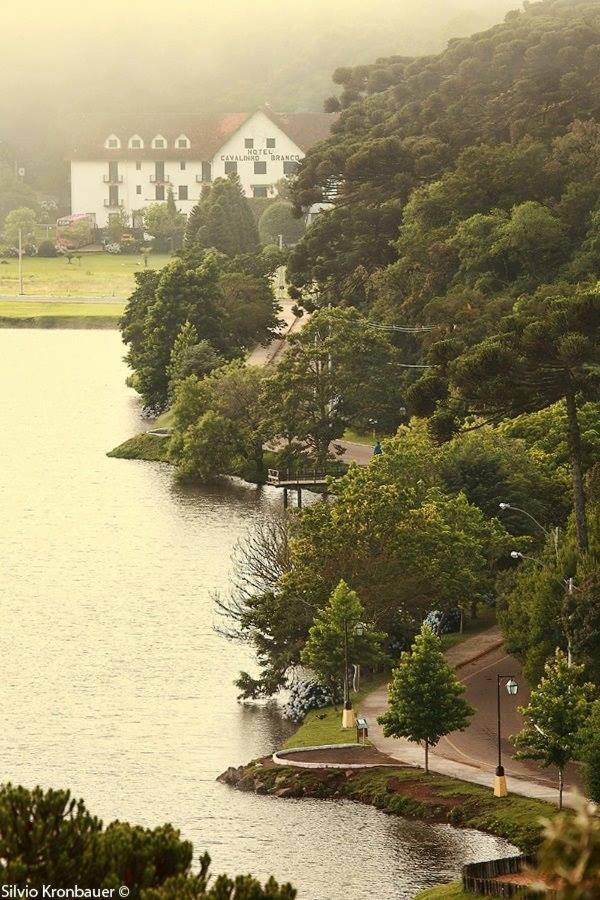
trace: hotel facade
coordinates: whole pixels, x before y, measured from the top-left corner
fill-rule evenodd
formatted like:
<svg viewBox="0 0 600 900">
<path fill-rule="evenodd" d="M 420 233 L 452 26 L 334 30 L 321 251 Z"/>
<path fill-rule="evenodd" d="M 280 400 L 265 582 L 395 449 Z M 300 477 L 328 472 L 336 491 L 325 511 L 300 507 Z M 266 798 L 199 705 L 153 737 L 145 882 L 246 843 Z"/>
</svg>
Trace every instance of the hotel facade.
<svg viewBox="0 0 600 900">
<path fill-rule="evenodd" d="M 268 110 L 259 110 L 251 114 L 235 113 L 219 116 L 169 117 L 154 121 L 144 116 L 100 133 L 77 144 L 70 155 L 71 207 L 72 214 L 92 214 L 98 227 L 105 227 L 111 216 L 123 209 L 130 217 L 133 227 L 141 225 L 143 209 L 153 203 L 165 201 L 172 189 L 177 208 L 188 215 L 199 198 L 203 187 L 219 177 L 238 174 L 245 196 L 271 199 L 277 196 L 277 182 L 292 175 L 310 147 L 328 136 L 335 116 L 315 113 L 275 114 Z"/>
</svg>

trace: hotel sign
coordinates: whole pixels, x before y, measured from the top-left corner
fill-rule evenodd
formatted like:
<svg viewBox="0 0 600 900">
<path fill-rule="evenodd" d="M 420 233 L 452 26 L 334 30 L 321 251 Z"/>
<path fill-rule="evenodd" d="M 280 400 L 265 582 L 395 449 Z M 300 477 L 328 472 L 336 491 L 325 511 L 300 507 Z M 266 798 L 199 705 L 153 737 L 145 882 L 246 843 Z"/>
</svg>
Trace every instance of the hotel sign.
<svg viewBox="0 0 600 900">
<path fill-rule="evenodd" d="M 267 149 L 253 149 L 255 150 L 246 149 L 243 155 L 237 155 L 227 154 L 220 157 L 221 161 L 226 162 L 230 161 L 235 162 L 252 162 L 257 161 L 260 157 L 269 159 L 271 162 L 294 161 L 299 162 L 302 157 L 298 154 L 276 154 Z"/>
</svg>

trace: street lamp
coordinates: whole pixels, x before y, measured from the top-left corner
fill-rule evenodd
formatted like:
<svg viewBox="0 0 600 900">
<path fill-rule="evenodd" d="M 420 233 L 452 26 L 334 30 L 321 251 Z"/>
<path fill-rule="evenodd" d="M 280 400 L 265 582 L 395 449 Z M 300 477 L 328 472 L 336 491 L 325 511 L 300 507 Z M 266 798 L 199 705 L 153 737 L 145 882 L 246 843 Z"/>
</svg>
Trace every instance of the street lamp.
<svg viewBox="0 0 600 900">
<path fill-rule="evenodd" d="M 547 538 L 552 533 L 543 525 L 530 513 L 527 510 L 514 506 L 507 502 L 499 502 L 499 508 L 503 511 L 509 510 L 518 512 L 530 519 L 544 534 Z M 554 543 L 556 559 L 558 564 L 559 531 L 558 525 L 552 532 Z"/>
<path fill-rule="evenodd" d="M 494 791 L 494 796 L 499 797 L 503 797 L 507 796 L 507 789 L 505 771 L 502 762 L 501 733 L 501 684 L 504 679 L 507 693 L 512 696 L 518 694 L 518 685 L 513 676 L 498 674 L 497 677 L 497 737 L 498 763 L 495 774 Z"/>
<path fill-rule="evenodd" d="M 354 728 L 356 721 L 352 703 L 350 690 L 349 667 L 348 627 L 348 621 L 344 620 L 344 657 L 345 661 L 344 670 L 344 705 L 342 719 L 342 728 L 347 729 Z M 357 637 L 362 637 L 365 631 L 365 627 L 363 623 L 359 622 L 353 626 L 353 634 Z"/>
</svg>

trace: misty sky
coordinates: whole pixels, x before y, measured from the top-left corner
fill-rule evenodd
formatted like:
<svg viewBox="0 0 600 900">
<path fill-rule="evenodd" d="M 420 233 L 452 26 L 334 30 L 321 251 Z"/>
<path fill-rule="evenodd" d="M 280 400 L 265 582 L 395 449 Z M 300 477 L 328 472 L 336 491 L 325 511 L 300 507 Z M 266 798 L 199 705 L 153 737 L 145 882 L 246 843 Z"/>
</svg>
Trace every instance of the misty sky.
<svg viewBox="0 0 600 900">
<path fill-rule="evenodd" d="M 451 36 L 468 34 L 500 21 L 517 0 L 278 0 L 230 0 L 221 4 L 204 0 L 61 0 L 1 0 L 3 35 L 1 62 L 3 90 L 0 95 L 0 138 L 37 148 L 64 145 L 75 118 L 102 119 L 131 110 L 208 112 L 251 109 L 265 102 L 282 111 L 321 110 L 324 98 L 334 92 L 330 75 L 337 66 L 358 64 L 396 53 L 411 55 L 440 51 Z"/>
</svg>

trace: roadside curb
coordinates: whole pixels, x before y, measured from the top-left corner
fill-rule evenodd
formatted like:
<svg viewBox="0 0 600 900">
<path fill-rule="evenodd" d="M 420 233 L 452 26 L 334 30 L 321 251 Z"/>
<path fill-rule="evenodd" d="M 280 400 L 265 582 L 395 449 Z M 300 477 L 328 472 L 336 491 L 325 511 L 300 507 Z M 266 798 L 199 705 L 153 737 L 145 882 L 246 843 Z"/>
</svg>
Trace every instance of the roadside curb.
<svg viewBox="0 0 600 900">
<path fill-rule="evenodd" d="M 286 754 L 312 752 L 321 750 L 357 748 L 357 743 L 340 744 L 317 745 L 306 747 L 290 747 L 274 752 L 271 758 L 275 765 L 317 770 L 322 769 L 367 769 L 387 767 L 392 768 L 416 768 L 410 764 L 396 763 L 344 763 L 292 760 L 286 758 Z"/>
<path fill-rule="evenodd" d="M 479 660 L 503 646 L 504 642 L 503 638 L 499 640 L 474 654 L 474 655 L 457 663 L 454 667 L 455 671 L 459 670 L 470 664 Z"/>
</svg>

